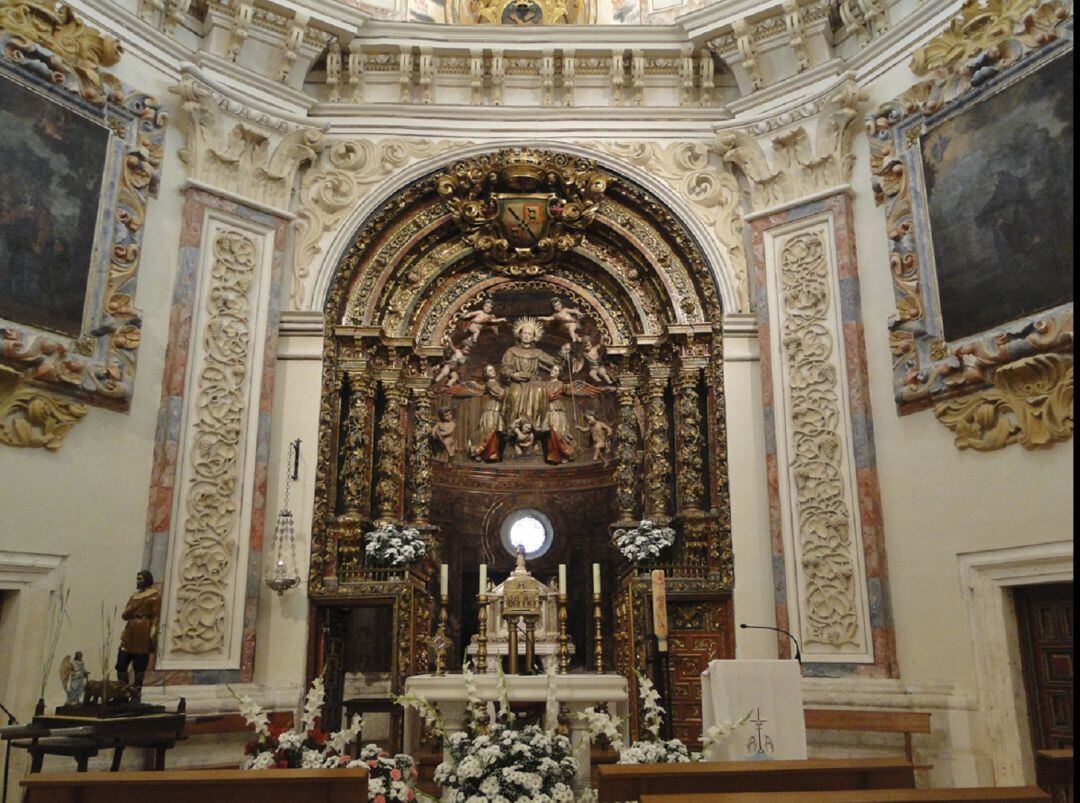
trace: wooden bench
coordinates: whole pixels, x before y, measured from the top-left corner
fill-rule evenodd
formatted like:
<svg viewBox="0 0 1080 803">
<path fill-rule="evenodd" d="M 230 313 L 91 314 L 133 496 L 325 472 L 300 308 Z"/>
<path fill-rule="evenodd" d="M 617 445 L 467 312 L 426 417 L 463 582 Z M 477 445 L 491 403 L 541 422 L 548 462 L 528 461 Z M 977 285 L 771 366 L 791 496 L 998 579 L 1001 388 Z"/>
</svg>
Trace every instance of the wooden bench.
<svg viewBox="0 0 1080 803">
<path fill-rule="evenodd" d="M 1036 779 L 1038 786 L 1050 792 L 1054 800 L 1064 803 L 1071 803 L 1074 798 L 1074 778 L 1073 749 L 1068 747 L 1063 749 L 1048 749 L 1036 751 L 1035 761 Z"/>
<path fill-rule="evenodd" d="M 641 798 L 641 803 L 767 803 L 858 803 L 947 803 L 951 801 L 1001 803 L 1051 799 L 1044 791 L 1034 786 L 1021 787 L 986 787 L 970 788 L 871 790 L 847 790 L 827 792 L 782 792 L 672 795 L 646 795 Z"/>
<path fill-rule="evenodd" d="M 912 734 L 927 734 L 931 732 L 929 712 L 894 711 L 876 711 L 845 709 L 804 709 L 805 729 L 866 732 L 902 733 L 904 737 L 905 756 L 909 762 L 913 762 Z"/>
<path fill-rule="evenodd" d="M 333 770 L 277 770 L 255 771 L 229 770 L 96 773 L 70 773 L 29 776 L 20 782 L 25 789 L 24 803 L 175 803 L 190 803 L 195 800 L 214 800 L 241 803 L 360 803 L 367 800 L 367 771 L 361 768 Z"/>
<path fill-rule="evenodd" d="M 914 767 L 910 762 L 900 758 L 863 759 L 819 759 L 797 760 L 708 762 L 673 765 L 603 765 L 598 768 L 598 803 L 638 800 L 644 795 L 658 794 L 681 795 L 687 793 L 714 792 L 768 792 L 834 790 L 901 789 L 914 788 Z"/>
</svg>

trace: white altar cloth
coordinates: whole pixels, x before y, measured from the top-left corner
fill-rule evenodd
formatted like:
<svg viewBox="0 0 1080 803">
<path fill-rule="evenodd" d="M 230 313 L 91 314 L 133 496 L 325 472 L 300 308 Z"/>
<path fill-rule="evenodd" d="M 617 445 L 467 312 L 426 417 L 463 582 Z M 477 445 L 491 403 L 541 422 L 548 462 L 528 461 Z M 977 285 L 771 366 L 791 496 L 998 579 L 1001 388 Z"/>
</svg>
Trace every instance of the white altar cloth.
<svg viewBox="0 0 1080 803">
<path fill-rule="evenodd" d="M 627 681 L 619 674 L 575 673 L 555 676 L 556 700 L 567 708 L 571 744 L 578 763 L 578 772 L 573 787 L 580 792 L 589 786 L 590 775 L 590 749 L 586 725 L 575 715 L 587 708 L 606 702 L 611 715 L 625 717 L 627 713 Z M 449 735 L 462 730 L 467 706 L 464 678 L 461 674 L 448 674 L 441 677 L 430 675 L 415 675 L 406 679 L 404 691 L 424 698 L 438 708 Z M 547 698 L 547 677 L 543 675 L 507 676 L 507 692 L 511 702 L 544 702 Z M 405 714 L 404 731 L 405 752 L 414 754 L 419 745 L 420 721 L 415 708 L 408 707 Z M 490 674 L 475 674 L 475 681 L 480 698 L 494 705 L 499 701 L 498 677 Z M 624 739 L 629 737 L 624 723 Z M 494 709 L 488 711 L 494 721 Z"/>
<path fill-rule="evenodd" d="M 735 660 L 712 660 L 702 675 L 702 718 L 705 731 L 719 721 L 735 721 L 751 711 L 751 720 L 715 746 L 707 758 L 714 761 L 777 759 L 807 759 L 807 752 L 800 669 L 796 660 Z"/>
</svg>

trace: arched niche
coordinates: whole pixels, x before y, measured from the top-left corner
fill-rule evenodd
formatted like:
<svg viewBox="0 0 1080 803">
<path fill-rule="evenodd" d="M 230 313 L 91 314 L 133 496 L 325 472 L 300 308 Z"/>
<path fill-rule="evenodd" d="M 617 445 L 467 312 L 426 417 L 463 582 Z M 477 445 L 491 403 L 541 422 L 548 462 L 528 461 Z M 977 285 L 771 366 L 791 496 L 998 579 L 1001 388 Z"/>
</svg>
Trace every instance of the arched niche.
<svg viewBox="0 0 1080 803">
<path fill-rule="evenodd" d="M 458 664 L 475 621 L 475 567 L 487 562 L 494 576 L 511 571 L 513 559 L 499 544 L 499 528 L 507 512 L 527 506 L 542 511 L 554 525 L 553 543 L 530 568 L 545 581 L 564 562 L 570 576 L 571 635 L 583 660 L 589 652 L 590 563 L 603 564 L 609 662 L 626 675 L 645 662 L 649 632 L 647 566 L 630 566 L 612 546 L 612 531 L 647 518 L 670 523 L 679 533 L 675 544 L 655 565 L 665 569 L 673 621 L 686 628 L 694 656 L 716 657 L 733 653 L 730 598 L 734 580 L 730 541 L 720 296 L 701 246 L 663 203 L 638 183 L 585 157 L 548 150 L 510 148 L 458 160 L 420 178 L 385 201 L 360 227 L 340 262 L 327 294 L 319 453 L 309 590 L 316 607 L 312 666 L 316 672 L 340 657 L 347 607 L 379 603 L 394 606 L 391 687 L 398 692 L 406 675 L 427 670 L 428 658 L 422 643 L 432 617 L 432 570 L 438 562 L 450 563 L 451 666 Z M 415 527 L 430 541 L 429 559 L 414 571 L 393 573 L 365 566 L 363 535 L 385 521 Z M 697 738 L 691 718 L 684 736 Z"/>
</svg>

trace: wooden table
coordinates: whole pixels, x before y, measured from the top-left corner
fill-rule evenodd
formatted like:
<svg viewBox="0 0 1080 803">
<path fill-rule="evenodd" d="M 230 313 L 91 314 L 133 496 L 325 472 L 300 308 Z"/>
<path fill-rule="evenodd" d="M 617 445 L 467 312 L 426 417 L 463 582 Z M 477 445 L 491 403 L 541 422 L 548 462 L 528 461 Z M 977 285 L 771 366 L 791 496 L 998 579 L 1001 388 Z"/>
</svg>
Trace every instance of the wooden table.
<svg viewBox="0 0 1080 803">
<path fill-rule="evenodd" d="M 165 765 L 165 753 L 184 737 L 185 712 L 179 711 L 102 717 L 55 715 L 36 716 L 28 726 L 2 729 L 0 738 L 12 740 L 13 747 L 27 750 L 31 758 L 31 774 L 40 772 L 46 755 L 68 756 L 75 759 L 77 772 L 86 772 L 89 759 L 97 755 L 101 749 L 113 750 L 111 771 L 118 772 L 125 747 L 141 747 L 155 750 L 155 770 L 163 770 Z"/>
</svg>

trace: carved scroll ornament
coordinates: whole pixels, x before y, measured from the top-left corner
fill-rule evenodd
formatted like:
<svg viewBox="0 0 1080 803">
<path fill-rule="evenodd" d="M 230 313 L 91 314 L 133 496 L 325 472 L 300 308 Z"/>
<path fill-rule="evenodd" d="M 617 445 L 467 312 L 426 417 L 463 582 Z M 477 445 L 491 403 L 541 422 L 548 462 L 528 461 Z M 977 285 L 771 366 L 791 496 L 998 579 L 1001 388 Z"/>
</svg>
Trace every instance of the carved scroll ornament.
<svg viewBox="0 0 1080 803">
<path fill-rule="evenodd" d="M 832 334 L 827 325 L 830 297 L 825 242 L 820 232 L 805 232 L 789 238 L 780 251 L 783 320 L 782 341 L 792 414 L 792 455 L 790 468 L 794 483 L 794 502 L 799 550 L 805 582 L 804 641 L 835 647 L 858 644 L 861 638 L 855 586 L 854 543 L 852 538 L 850 508 L 844 490 L 840 428 L 842 423 Z"/>
<path fill-rule="evenodd" d="M 213 241 L 213 263 L 206 307 L 209 317 L 203 329 L 205 359 L 195 383 L 197 417 L 188 456 L 191 472 L 184 496 L 184 528 L 170 646 L 172 651 L 199 655 L 224 649 L 230 587 L 234 574 L 243 447 L 244 415 L 247 409 L 248 375 L 253 336 L 251 321 L 259 248 L 253 237 L 235 230 L 222 230 Z"/>
<path fill-rule="evenodd" d="M 465 240 L 491 265 L 513 275 L 536 275 L 557 257 L 581 245 L 588 227 L 596 216 L 609 179 L 591 160 L 527 148 L 513 148 L 457 162 L 436 178 L 437 187 Z"/>
<path fill-rule="evenodd" d="M 84 404 L 59 398 L 39 388 L 24 383 L 17 372 L 0 367 L 0 443 L 16 447 L 41 448 L 52 451 L 58 450 L 72 427 L 87 414 L 88 408 Z"/>
<path fill-rule="evenodd" d="M 1073 431 L 1073 355 L 1042 354 L 1025 358 L 999 367 L 993 374 L 994 388 L 962 398 L 943 402 L 934 407 L 935 416 L 954 433 L 956 448 L 983 451 L 997 450 L 1011 443 L 1019 443 L 1027 449 L 1050 446 L 1055 442 L 1069 440 Z"/>
</svg>

